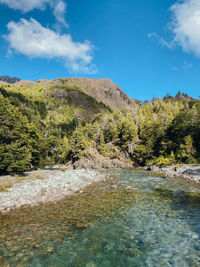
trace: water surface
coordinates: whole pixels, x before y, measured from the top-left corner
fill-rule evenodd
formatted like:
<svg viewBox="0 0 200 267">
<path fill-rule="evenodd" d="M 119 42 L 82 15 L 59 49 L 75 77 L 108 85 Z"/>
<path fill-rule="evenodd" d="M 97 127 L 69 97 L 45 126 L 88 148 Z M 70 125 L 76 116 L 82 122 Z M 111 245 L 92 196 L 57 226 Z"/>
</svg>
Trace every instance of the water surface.
<svg viewBox="0 0 200 267">
<path fill-rule="evenodd" d="M 190 266 L 200 266 L 200 186 L 194 183 L 179 179 L 173 179 L 167 180 L 144 171 L 135 171 L 127 169 L 118 169 L 106 171 L 110 176 L 107 180 L 89 187 L 80 194 L 72 197 L 68 197 L 56 204 L 42 204 L 34 208 L 26 207 L 16 210 L 6 215 L 0 215 L 0 266 L 54 266 L 59 267 L 68 266 L 72 267 L 85 266 L 89 267 L 100 266 L 125 266 L 175 266 L 179 267 Z"/>
</svg>

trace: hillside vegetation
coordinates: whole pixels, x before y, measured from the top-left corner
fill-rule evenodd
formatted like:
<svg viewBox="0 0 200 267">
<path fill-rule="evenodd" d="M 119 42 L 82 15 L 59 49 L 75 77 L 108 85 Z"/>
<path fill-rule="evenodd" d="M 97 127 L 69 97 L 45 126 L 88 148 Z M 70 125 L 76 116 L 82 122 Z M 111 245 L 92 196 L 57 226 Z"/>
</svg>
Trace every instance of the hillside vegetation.
<svg viewBox="0 0 200 267">
<path fill-rule="evenodd" d="M 174 97 L 168 96 L 163 99 L 156 99 L 144 104 L 138 101 L 130 99 L 119 87 L 107 79 L 101 80 L 97 79 L 91 80 L 84 78 L 72 78 L 68 79 L 58 79 L 50 81 L 42 80 L 35 82 L 21 81 L 14 84 L 0 84 L 0 173 L 22 172 L 31 168 L 51 163 L 58 163 L 65 164 L 70 161 L 74 163 L 83 158 L 88 158 L 93 151 L 107 159 L 117 159 L 126 158 L 133 165 L 169 165 L 175 163 L 197 163 L 200 159 L 200 101 L 191 98 L 184 94 L 179 93 Z"/>
</svg>

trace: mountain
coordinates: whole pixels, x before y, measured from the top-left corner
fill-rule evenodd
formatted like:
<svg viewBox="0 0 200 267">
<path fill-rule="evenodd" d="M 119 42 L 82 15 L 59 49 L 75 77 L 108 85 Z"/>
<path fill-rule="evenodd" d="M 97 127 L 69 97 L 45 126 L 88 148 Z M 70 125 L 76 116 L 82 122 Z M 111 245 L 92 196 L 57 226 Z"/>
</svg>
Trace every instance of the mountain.
<svg viewBox="0 0 200 267">
<path fill-rule="evenodd" d="M 137 110 L 137 106 L 141 104 L 139 101 L 132 99 L 117 85 L 108 79 L 98 79 L 76 78 L 57 78 L 59 79 L 49 80 L 42 79 L 35 82 L 21 80 L 13 84 L 12 86 L 4 84 L 3 90 L 5 90 L 14 97 L 13 94 L 20 94 L 28 100 L 26 101 L 30 101 L 42 102 L 45 107 L 48 111 L 48 117 L 54 116 L 53 114 L 56 112 L 61 115 L 67 109 L 76 116 L 80 118 L 88 121 L 94 118 L 95 115 L 99 113 L 109 113 L 113 109 Z M 16 95 L 15 96 L 15 102 L 16 100 Z"/>
<path fill-rule="evenodd" d="M 130 98 L 118 85 L 114 83 L 109 79 L 98 79 L 78 78 L 70 78 L 66 79 L 57 79 L 53 81 L 53 83 L 58 84 L 63 84 L 68 86 L 71 87 L 75 86 L 76 87 L 81 88 L 89 95 L 98 100 L 96 101 L 102 102 L 106 105 L 109 105 L 113 107 L 118 109 L 127 108 L 127 106 L 133 106 L 136 102 L 136 100 Z"/>
<path fill-rule="evenodd" d="M 134 165 L 156 165 L 163 166 L 178 163 L 198 163 L 200 159 L 200 101 L 179 92 L 175 97 L 169 95 L 164 98 L 155 98 L 151 101 L 143 103 L 131 98 L 117 85 L 108 79 L 66 78 L 59 78 L 53 80 L 21 81 L 11 84 L 4 82 L 0 83 L 0 173 L 21 172 L 31 167 L 57 163 L 64 164 L 69 168 L 130 167 Z"/>
<path fill-rule="evenodd" d="M 21 80 L 20 79 L 15 77 L 5 76 L 0 76 L 0 81 L 7 83 L 11 83 L 12 84 L 17 82 Z"/>
<path fill-rule="evenodd" d="M 112 145 L 107 150 L 106 143 L 111 137 L 104 137 L 102 131 L 104 127 L 116 128 L 115 120 L 126 128 L 131 122 L 133 123 L 127 136 L 132 136 L 136 130 L 131 113 L 137 110 L 137 101 L 133 100 L 126 95 L 121 88 L 108 79 L 67 78 L 48 80 L 41 79 L 35 82 L 21 80 L 13 84 L 6 83 L 0 84 L 0 119 L 0 124 L 2 123 L 0 130 L 0 172 L 6 172 L 21 171 L 27 169 L 30 164 L 33 166 L 50 162 L 56 162 L 65 163 L 70 160 L 73 163 L 82 158 L 85 154 L 87 149 L 89 149 L 88 155 L 92 154 L 93 161 L 96 161 L 95 167 L 109 164 L 109 158 L 105 158 L 107 151 L 110 151 L 109 155 L 116 161 L 115 157 L 123 157 L 126 162 L 126 157 Z M 118 166 L 122 166 L 118 158 Z M 124 140 L 121 144 L 126 147 Z M 109 124 L 113 122 L 113 127 Z M 101 150 L 102 155 L 98 154 Z M 97 141 L 98 145 L 94 145 Z"/>
<path fill-rule="evenodd" d="M 137 103 L 138 105 L 138 101 L 130 98 L 118 85 L 114 83 L 109 79 L 99 79 L 77 78 L 58 78 L 50 81 L 43 79 L 39 80 L 35 82 L 25 81 L 20 81 L 15 84 L 15 86 L 19 86 L 23 85 L 28 86 L 33 88 L 38 86 L 38 84 L 46 88 L 46 94 L 48 90 L 55 89 L 54 94 L 56 98 L 64 99 L 67 95 L 63 92 L 68 88 L 68 92 L 71 98 L 73 103 L 76 104 L 76 103 L 81 104 L 83 100 L 83 93 L 97 100 L 98 102 L 117 109 L 121 109 L 133 106 Z"/>
</svg>

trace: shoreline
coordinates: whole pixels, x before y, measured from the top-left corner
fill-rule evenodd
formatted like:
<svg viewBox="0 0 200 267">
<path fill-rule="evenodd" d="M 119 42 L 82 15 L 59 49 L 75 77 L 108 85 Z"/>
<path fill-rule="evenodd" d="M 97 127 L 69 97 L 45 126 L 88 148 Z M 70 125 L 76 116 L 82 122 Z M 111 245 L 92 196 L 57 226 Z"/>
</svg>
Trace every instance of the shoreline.
<svg viewBox="0 0 200 267">
<path fill-rule="evenodd" d="M 154 172 L 158 174 L 160 174 L 164 176 L 164 178 L 171 178 L 169 179 L 178 178 L 183 178 L 192 181 L 196 183 L 200 183 L 200 165 L 196 165 L 188 164 L 180 165 L 176 164 L 178 165 L 174 165 L 167 167 L 149 166 L 142 167 L 145 169 L 145 170 Z"/>
<path fill-rule="evenodd" d="M 97 170 L 85 169 L 71 170 L 61 167 L 57 170 L 56 166 L 51 169 L 35 170 L 27 172 L 22 176 L 16 175 L 10 175 L 0 176 L 0 213 L 6 213 L 23 206 L 33 206 L 38 205 L 41 203 L 56 203 L 67 196 L 76 194 L 77 193 L 82 193 L 82 190 L 93 183 L 105 180 L 106 176 Z M 200 165 L 191 165 L 174 165 L 167 167 L 148 166 L 136 168 L 132 166 L 132 169 L 142 169 L 157 174 L 162 175 L 163 178 L 173 179 L 174 178 L 183 178 L 196 183 L 200 183 Z M 4 184 L 5 188 L 2 188 Z"/>
<path fill-rule="evenodd" d="M 101 181 L 105 179 L 105 175 L 104 175 L 97 171 L 91 170 L 81 169 L 83 170 L 41 170 L 26 172 L 24 176 L 5 176 L 0 177 L 0 185 L 3 185 L 2 180 L 6 177 L 8 181 L 4 182 L 5 190 L 0 190 L 0 212 L 5 213 L 15 209 L 26 205 L 30 206 L 34 206 L 39 204 L 43 202 L 48 203 L 55 203 L 67 196 L 82 192 L 81 190 L 94 183 Z M 11 187 L 6 187 L 6 183 Z"/>
</svg>

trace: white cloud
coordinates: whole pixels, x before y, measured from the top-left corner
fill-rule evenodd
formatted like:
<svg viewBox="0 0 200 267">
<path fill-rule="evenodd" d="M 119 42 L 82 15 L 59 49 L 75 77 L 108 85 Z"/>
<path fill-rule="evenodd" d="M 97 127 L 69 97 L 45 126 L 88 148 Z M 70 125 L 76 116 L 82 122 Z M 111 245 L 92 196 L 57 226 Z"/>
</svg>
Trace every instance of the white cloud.
<svg viewBox="0 0 200 267">
<path fill-rule="evenodd" d="M 200 56 L 200 0 L 180 0 L 168 9 L 172 12 L 172 19 L 168 25 L 168 29 L 172 34 L 172 39 L 168 42 L 156 33 L 154 32 L 148 34 L 148 37 L 157 41 L 162 45 L 171 49 L 178 45 L 181 46 L 184 52 L 192 53 L 196 55 L 196 56 Z"/>
<path fill-rule="evenodd" d="M 26 13 L 35 9 L 37 9 L 44 10 L 47 4 L 53 9 L 53 12 L 58 22 L 62 23 L 64 26 L 68 26 L 67 25 L 65 18 L 66 7 L 67 7 L 66 3 L 62 0 L 0 0 L 0 4 L 4 4 L 11 8 L 15 10 L 19 10 L 24 13 Z"/>
<path fill-rule="evenodd" d="M 198 56 L 200 56 L 200 1 L 198 0 L 185 0 L 180 2 L 180 1 L 173 5 L 170 9 L 173 13 L 172 21 L 170 25 L 170 29 L 174 35 L 174 37 L 173 41 L 182 47 L 185 52 L 191 52 Z"/>
<path fill-rule="evenodd" d="M 192 64 L 191 64 L 186 61 L 184 61 L 184 64 L 180 67 L 183 69 L 185 69 L 192 68 Z"/>
<path fill-rule="evenodd" d="M 175 71 L 181 70 L 185 70 L 191 68 L 192 68 L 192 64 L 191 64 L 186 61 L 185 62 L 184 60 L 183 65 L 179 66 L 171 66 L 171 69 Z"/>
<path fill-rule="evenodd" d="M 65 18 L 65 13 L 67 5 L 62 1 L 57 1 L 59 2 L 55 5 L 54 10 L 53 12 L 55 16 L 57 19 L 57 21 L 66 26 L 67 26 L 67 24 Z"/>
<path fill-rule="evenodd" d="M 30 11 L 34 9 L 44 9 L 46 4 L 50 2 L 50 0 L 16 0 L 0 0 L 1 5 L 2 4 L 5 4 L 11 8 L 17 10 L 19 10 L 25 13 Z"/>
<path fill-rule="evenodd" d="M 150 33 L 146 36 L 149 37 L 151 39 L 158 41 L 161 45 L 171 49 L 175 46 L 174 45 L 173 41 L 168 42 L 165 40 L 155 32 L 151 32 L 153 33 Z"/>
<path fill-rule="evenodd" d="M 49 59 L 55 59 L 62 60 L 66 66 L 75 72 L 86 72 L 90 73 L 94 71 L 94 67 L 91 63 L 93 58 L 93 47 L 89 41 L 86 41 L 82 43 L 77 42 L 73 42 L 70 34 L 64 34 L 62 35 L 51 30 L 51 29 L 43 27 L 40 23 L 33 19 L 28 20 L 22 19 L 17 23 L 12 21 L 7 24 L 9 32 L 5 37 L 9 43 L 9 50 L 15 52 L 25 55 L 31 58 L 37 58 L 37 57 Z"/>
</svg>

